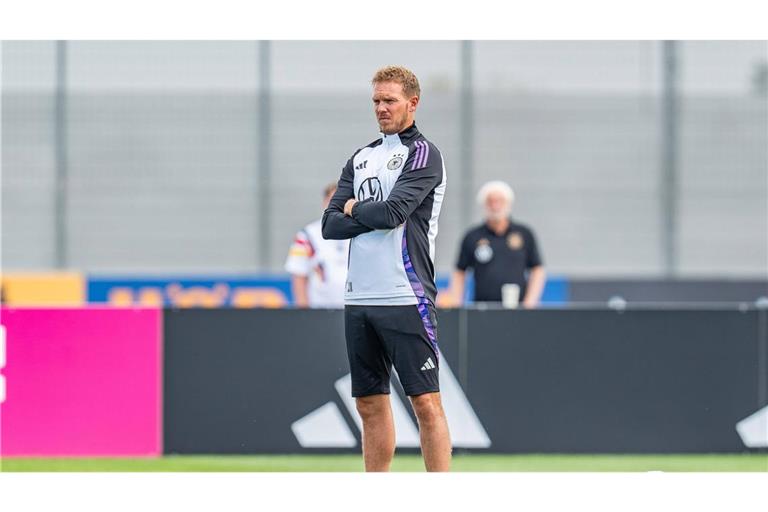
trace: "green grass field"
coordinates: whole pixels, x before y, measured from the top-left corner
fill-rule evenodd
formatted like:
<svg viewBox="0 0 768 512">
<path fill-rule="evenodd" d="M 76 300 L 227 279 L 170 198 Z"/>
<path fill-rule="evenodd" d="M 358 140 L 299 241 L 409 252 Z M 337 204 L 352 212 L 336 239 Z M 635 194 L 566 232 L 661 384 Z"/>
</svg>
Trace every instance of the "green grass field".
<svg viewBox="0 0 768 512">
<path fill-rule="evenodd" d="M 0 461 L 0 470 L 7 472 L 182 472 L 356 472 L 364 470 L 360 455 L 280 455 L 276 456 L 167 456 L 156 459 L 68 458 L 47 459 L 29 458 L 10 458 Z M 465 454 L 453 456 L 453 471 L 466 472 L 637 472 L 654 471 L 677 472 L 768 472 L 768 454 L 664 455 L 489 455 Z M 420 456 L 407 454 L 395 456 L 392 470 L 402 472 L 424 472 Z"/>
</svg>

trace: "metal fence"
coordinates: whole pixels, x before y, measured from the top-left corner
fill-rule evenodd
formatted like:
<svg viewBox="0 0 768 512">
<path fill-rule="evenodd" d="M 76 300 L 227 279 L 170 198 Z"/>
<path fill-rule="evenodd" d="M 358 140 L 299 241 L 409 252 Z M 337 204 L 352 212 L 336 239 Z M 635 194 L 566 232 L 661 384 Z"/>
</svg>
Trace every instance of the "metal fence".
<svg viewBox="0 0 768 512">
<path fill-rule="evenodd" d="M 2 263 L 7 270 L 69 268 L 93 272 L 229 272 L 280 271 L 292 236 L 303 225 L 319 217 L 322 185 L 334 180 L 352 151 L 378 137 L 370 105 L 369 78 L 378 67 L 395 62 L 411 67 L 421 79 L 423 96 L 416 123 L 443 151 L 449 176 L 438 238 L 437 270 L 451 269 L 463 231 L 481 219 L 473 194 L 486 179 L 505 179 L 516 189 L 514 217 L 535 229 L 549 271 L 578 276 L 765 276 L 768 272 L 768 44 L 764 41 L 690 42 L 614 41 L 368 41 L 178 42 L 20 41 L 2 43 Z"/>
</svg>

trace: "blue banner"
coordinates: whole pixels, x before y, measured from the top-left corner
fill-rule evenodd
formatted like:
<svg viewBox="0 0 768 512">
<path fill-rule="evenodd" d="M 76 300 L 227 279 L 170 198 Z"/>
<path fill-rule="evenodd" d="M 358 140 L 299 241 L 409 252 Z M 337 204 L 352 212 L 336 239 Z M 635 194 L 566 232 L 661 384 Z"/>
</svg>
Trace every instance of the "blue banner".
<svg viewBox="0 0 768 512">
<path fill-rule="evenodd" d="M 291 306 L 293 302 L 289 276 L 285 274 L 272 275 L 199 275 L 135 276 L 87 276 L 87 299 L 89 303 L 103 303 L 118 306 L 203 307 L 215 308 L 224 307 L 251 308 L 255 307 L 278 308 Z M 542 298 L 543 305 L 562 305 L 568 301 L 568 283 L 563 277 L 549 277 Z M 439 292 L 449 288 L 449 275 L 437 275 L 436 283 Z M 473 281 L 470 273 L 467 277 L 467 296 L 471 296 Z"/>
<path fill-rule="evenodd" d="M 201 307 L 217 308 L 222 307 L 259 307 L 278 308 L 290 305 L 292 301 L 289 279 L 285 276 L 254 275 L 250 276 L 219 276 L 204 275 L 200 276 L 88 276 L 88 302 L 93 303 L 105 303 L 118 306 L 140 306 Z"/>
</svg>

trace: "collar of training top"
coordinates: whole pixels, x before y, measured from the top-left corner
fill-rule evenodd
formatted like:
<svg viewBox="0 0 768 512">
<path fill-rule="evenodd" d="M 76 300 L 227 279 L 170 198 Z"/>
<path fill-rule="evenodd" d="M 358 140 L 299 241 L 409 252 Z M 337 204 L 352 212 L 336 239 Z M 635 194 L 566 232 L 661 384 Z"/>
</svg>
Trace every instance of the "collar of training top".
<svg viewBox="0 0 768 512">
<path fill-rule="evenodd" d="M 404 145 L 408 146 L 412 140 L 416 138 L 419 134 L 419 132 L 414 121 L 414 123 L 404 130 L 396 134 L 388 135 L 381 133 L 383 143 L 387 144 L 399 142 Z"/>
</svg>

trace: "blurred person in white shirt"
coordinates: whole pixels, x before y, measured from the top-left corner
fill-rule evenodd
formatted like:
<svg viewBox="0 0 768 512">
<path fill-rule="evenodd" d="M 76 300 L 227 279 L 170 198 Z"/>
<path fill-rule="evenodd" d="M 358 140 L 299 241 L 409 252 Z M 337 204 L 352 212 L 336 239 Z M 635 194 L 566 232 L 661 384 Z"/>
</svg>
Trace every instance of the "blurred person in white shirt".
<svg viewBox="0 0 768 512">
<path fill-rule="evenodd" d="M 349 240 L 326 240 L 321 235 L 321 219 L 319 218 L 298 231 L 290 248 L 284 269 L 291 274 L 291 285 L 295 306 L 302 308 L 343 308 L 349 246 Z M 321 212 L 325 210 L 336 189 L 336 183 L 325 186 Z"/>
</svg>

